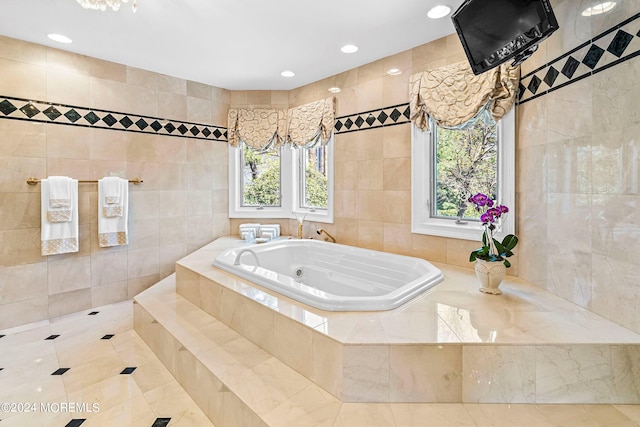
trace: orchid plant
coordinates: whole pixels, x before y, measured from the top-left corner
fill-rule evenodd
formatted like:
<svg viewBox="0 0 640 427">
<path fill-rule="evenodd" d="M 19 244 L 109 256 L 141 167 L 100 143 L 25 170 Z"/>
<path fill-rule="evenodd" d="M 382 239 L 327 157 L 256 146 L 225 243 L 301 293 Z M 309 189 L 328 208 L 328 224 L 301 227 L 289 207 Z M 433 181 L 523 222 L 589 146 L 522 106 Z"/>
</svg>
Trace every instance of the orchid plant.
<svg viewBox="0 0 640 427">
<path fill-rule="evenodd" d="M 482 212 L 480 219 L 484 228 L 482 239 L 483 246 L 471 252 L 469 261 L 473 262 L 477 259 L 493 262 L 501 260 L 508 269 L 511 265 L 507 258 L 513 255 L 512 249 L 518 244 L 518 238 L 512 234 L 507 235 L 501 242 L 493 237 L 497 228 L 496 223 L 499 223 L 501 218 L 504 218 L 509 211 L 508 207 L 503 205 L 496 205 L 494 208 L 495 202 L 488 196 L 479 192 L 468 199 L 468 201 L 474 204 L 477 211 Z"/>
</svg>

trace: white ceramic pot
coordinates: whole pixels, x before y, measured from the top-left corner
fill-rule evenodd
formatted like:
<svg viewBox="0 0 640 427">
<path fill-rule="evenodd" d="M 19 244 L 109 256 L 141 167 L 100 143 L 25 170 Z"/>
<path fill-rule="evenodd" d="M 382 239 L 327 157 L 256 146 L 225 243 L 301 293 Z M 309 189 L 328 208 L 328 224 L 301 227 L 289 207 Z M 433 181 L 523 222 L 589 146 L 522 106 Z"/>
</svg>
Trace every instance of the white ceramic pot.
<svg viewBox="0 0 640 427">
<path fill-rule="evenodd" d="M 489 294 L 498 295 L 502 293 L 499 287 L 506 273 L 506 267 L 502 261 L 485 261 L 478 258 L 475 263 L 475 269 L 476 275 L 481 283 L 482 287 L 480 289 L 481 292 Z"/>
</svg>

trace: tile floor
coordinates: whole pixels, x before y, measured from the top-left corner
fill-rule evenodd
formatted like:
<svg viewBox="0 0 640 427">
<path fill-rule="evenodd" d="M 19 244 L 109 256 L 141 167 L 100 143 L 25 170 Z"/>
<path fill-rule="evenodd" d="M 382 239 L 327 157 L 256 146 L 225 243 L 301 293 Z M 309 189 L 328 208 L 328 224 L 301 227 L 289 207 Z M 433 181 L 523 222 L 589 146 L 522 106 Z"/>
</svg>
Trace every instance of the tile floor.
<svg viewBox="0 0 640 427">
<path fill-rule="evenodd" d="M 0 426 L 41 427 L 107 426 L 132 427 L 188 426 L 209 427 L 211 423 L 132 329 L 132 303 L 128 301 L 81 312 L 47 322 L 41 322 L 0 332 Z M 333 422 L 333 426 L 490 426 L 501 427 L 594 426 L 611 427 L 640 426 L 640 405 L 508 405 L 486 404 L 366 404 L 344 403 Z"/>
</svg>

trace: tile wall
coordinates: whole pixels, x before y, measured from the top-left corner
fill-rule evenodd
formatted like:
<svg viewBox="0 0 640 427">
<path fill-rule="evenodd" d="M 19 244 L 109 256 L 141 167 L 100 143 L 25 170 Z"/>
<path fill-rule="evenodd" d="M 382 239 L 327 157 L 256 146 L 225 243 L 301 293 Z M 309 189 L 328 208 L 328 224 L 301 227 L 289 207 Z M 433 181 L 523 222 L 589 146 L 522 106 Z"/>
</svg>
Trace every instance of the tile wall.
<svg viewBox="0 0 640 427">
<path fill-rule="evenodd" d="M 334 224 L 306 223 L 304 236 L 316 236 L 315 229 L 323 227 L 341 243 L 426 258 L 431 261 L 468 266 L 468 253 L 478 246 L 477 242 L 414 234 L 410 232 L 411 212 L 411 147 L 410 126 L 406 115 L 408 100 L 408 80 L 412 73 L 466 60 L 457 36 L 451 35 L 435 41 L 290 91 L 288 95 L 288 106 L 297 106 L 333 95 L 327 89 L 338 86 L 342 91 L 336 94 L 337 106 L 335 165 L 335 220 Z M 295 230 L 295 221 L 280 221 L 283 225 L 283 233 Z M 254 220 L 231 219 L 231 232 L 236 234 L 240 223 Z M 387 75 L 386 71 L 392 67 L 402 70 L 401 75 Z M 256 91 L 253 96 L 269 99 L 268 95 Z M 517 260 L 509 273 L 516 275 Z M 232 102 L 237 95 L 232 92 Z"/>
<path fill-rule="evenodd" d="M 0 119 L 0 328 L 25 323 L 129 297 L 172 271 L 174 260 L 218 236 L 237 233 L 237 226 L 248 219 L 227 219 L 227 158 L 225 142 Z M 228 91 L 0 37 L 0 95 L 54 102 L 179 121 L 226 126 L 227 106 L 296 106 L 329 96 L 328 87 L 338 86 L 343 90 L 336 95 L 338 120 L 365 118 L 359 129 L 343 127 L 336 132 L 336 208 L 334 224 L 307 223 L 304 235 L 314 235 L 315 228 L 324 227 L 342 243 L 427 258 L 432 261 L 468 267 L 467 254 L 479 243 L 410 233 L 410 125 L 401 117 L 380 123 L 379 112 L 390 115 L 390 107 L 402 108 L 408 101 L 408 77 L 414 72 L 466 60 L 457 37 L 452 35 L 291 91 Z M 535 99 L 527 92 L 517 108 L 517 227 L 521 242 L 510 272 L 635 331 L 639 331 L 640 262 L 633 256 L 640 248 L 638 137 L 640 126 L 636 100 L 640 98 L 640 60 L 635 57 L 551 91 L 541 74 Z M 26 186 L 25 177 L 64 174 L 93 179 L 112 173 L 124 176 L 140 175 L 146 184 L 132 190 L 131 243 L 128 248 L 104 250 L 95 245 L 95 185 L 81 185 L 81 236 L 84 242 L 80 254 L 44 258 L 39 255 L 39 189 Z M 612 13 L 585 19 L 579 14 L 589 1 L 556 0 L 553 5 L 561 27 L 522 67 L 529 84 L 537 69 L 558 65 L 554 61 L 639 12 L 635 0 L 621 0 Z M 283 234 L 295 229 L 293 221 L 281 220 Z M 386 75 L 388 68 L 401 68 L 401 75 Z M 379 122 L 365 122 L 372 111 Z M 598 42 L 608 44 L 615 31 Z M 554 84 L 568 83 L 560 74 Z"/>
<path fill-rule="evenodd" d="M 174 271 L 174 261 L 219 236 L 229 234 L 226 143 L 213 135 L 213 125 L 207 138 L 202 125 L 197 129 L 200 139 L 182 137 L 184 132 L 193 137 L 192 124 L 220 124 L 225 127 L 230 91 L 0 36 L 0 114 L 4 119 L 0 120 L 0 329 L 53 317 L 129 298 Z M 40 255 L 40 186 L 27 186 L 26 177 L 43 178 L 50 175 L 66 175 L 79 179 L 92 180 L 111 175 L 129 178 L 141 177 L 145 184 L 130 187 L 129 246 L 99 249 L 97 242 L 97 184 L 79 185 L 80 249 L 78 253 L 44 257 Z M 33 110 L 19 110 L 29 102 L 41 112 L 27 120 Z M 176 128 L 153 129 L 155 118 L 164 125 L 172 123 Z M 95 123 L 90 110 L 103 119 Z M 51 102 L 59 113 L 45 108 Z M 110 113 L 117 123 L 105 117 Z M 187 123 L 186 133 L 179 125 Z M 148 125 L 138 121 L 142 116 Z M 78 119 L 70 110 L 83 117 Z"/>
<path fill-rule="evenodd" d="M 519 276 L 636 332 L 640 331 L 640 281 L 640 261 L 636 255 L 640 249 L 640 158 L 639 154 L 640 114 L 637 101 L 640 97 L 640 20 L 638 3 L 632 0 L 620 1 L 611 13 L 589 18 L 580 15 L 589 1 L 554 1 L 554 9 L 561 27 L 523 67 L 523 84 L 528 87 L 537 75 L 543 80 L 551 65 L 562 71 L 572 56 L 578 64 L 572 83 L 555 90 L 569 76 L 560 74 L 557 80 L 540 81 L 535 95 L 527 88 L 518 108 L 517 166 L 518 229 L 521 238 Z M 613 28 L 626 21 L 621 28 Z"/>
</svg>

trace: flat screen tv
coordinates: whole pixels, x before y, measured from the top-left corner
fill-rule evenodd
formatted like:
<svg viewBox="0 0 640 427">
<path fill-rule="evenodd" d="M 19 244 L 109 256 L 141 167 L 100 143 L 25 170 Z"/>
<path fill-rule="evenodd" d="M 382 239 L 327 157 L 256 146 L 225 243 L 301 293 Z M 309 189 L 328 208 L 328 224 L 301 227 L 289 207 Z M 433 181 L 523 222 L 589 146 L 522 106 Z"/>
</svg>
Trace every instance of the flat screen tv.
<svg viewBox="0 0 640 427">
<path fill-rule="evenodd" d="M 559 28 L 558 23 L 551 7 L 549 0 L 467 0 L 452 14 L 452 20 L 457 33 L 461 41 L 474 74 L 478 75 L 513 58 L 513 66 L 521 63 L 536 51 L 539 43 Z"/>
</svg>

